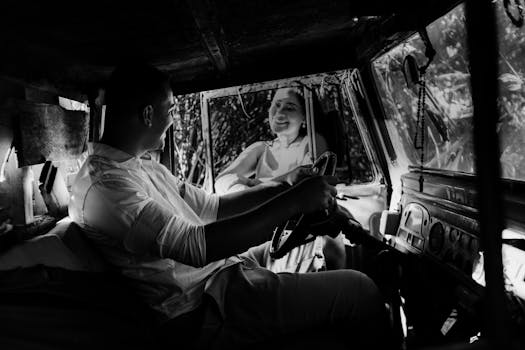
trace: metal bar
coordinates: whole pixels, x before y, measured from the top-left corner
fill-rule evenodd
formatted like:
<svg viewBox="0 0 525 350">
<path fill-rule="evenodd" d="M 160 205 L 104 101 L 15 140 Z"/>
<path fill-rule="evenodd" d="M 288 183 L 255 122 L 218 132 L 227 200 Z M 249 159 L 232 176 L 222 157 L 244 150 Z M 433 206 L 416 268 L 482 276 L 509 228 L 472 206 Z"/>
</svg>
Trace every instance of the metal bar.
<svg viewBox="0 0 525 350">
<path fill-rule="evenodd" d="M 160 162 L 169 169 L 172 174 L 176 175 L 175 155 L 174 142 L 174 128 L 172 124 L 166 132 L 165 142 L 164 149 L 160 153 Z"/>
<path fill-rule="evenodd" d="M 191 10 L 194 20 L 199 32 L 200 32 L 202 41 L 208 52 L 209 57 L 219 72 L 224 73 L 226 72 L 229 66 L 229 62 L 228 53 L 226 45 L 222 39 L 223 35 L 223 31 L 220 25 L 212 2 L 208 0 L 187 0 L 186 2 Z"/>
<path fill-rule="evenodd" d="M 386 142 L 374 135 L 372 129 L 366 126 L 375 123 L 374 112 L 371 105 L 362 80 L 361 75 L 357 69 L 352 69 L 345 79 L 344 84 L 352 113 L 360 134 L 367 156 L 370 161 L 374 179 L 377 180 L 378 176 L 382 176 L 387 182 L 387 184 L 391 191 L 392 186 L 390 182 L 390 177 L 388 171 L 388 167 L 385 161 L 381 159 L 376 150 L 387 149 Z M 362 104 L 357 100 L 358 98 L 361 99 Z"/>
<path fill-rule="evenodd" d="M 313 106 L 312 91 L 310 91 L 310 88 L 305 85 L 303 88 L 303 92 L 304 96 L 307 127 L 307 131 L 310 145 L 310 157 L 313 163 L 318 156 L 317 151 L 315 139 L 315 126 L 313 112 Z"/>
<path fill-rule="evenodd" d="M 505 303 L 502 257 L 502 250 L 503 208 L 500 196 L 501 191 L 499 149 L 499 141 L 497 131 L 498 111 L 497 107 L 498 87 L 497 40 L 495 15 L 492 1 L 488 0 L 468 1 L 466 5 L 466 12 L 469 55 L 471 71 L 471 82 L 474 116 L 474 144 L 477 179 L 480 232 L 481 243 L 484 253 L 484 265 L 486 282 L 485 311 L 485 327 L 490 345 L 497 349 L 508 349 L 510 344 L 508 334 L 508 314 Z"/>
<path fill-rule="evenodd" d="M 307 75 L 303 76 L 267 81 L 259 83 L 252 83 L 244 85 L 205 91 L 207 98 L 213 98 L 229 96 L 233 96 L 241 94 L 256 92 L 263 90 L 277 89 L 287 87 L 294 87 L 301 88 L 306 85 L 320 84 L 320 83 L 327 75 L 325 72 L 320 74 Z M 339 71 L 334 74 L 343 74 L 344 71 Z"/>
<path fill-rule="evenodd" d="M 202 130 L 203 144 L 205 148 L 206 156 L 205 160 L 206 162 L 206 172 L 204 186 L 205 190 L 211 193 L 215 193 L 214 187 L 215 175 L 216 177 L 214 166 L 212 146 L 213 141 L 211 135 L 211 121 L 209 115 L 208 100 L 205 93 L 200 93 L 201 114 Z"/>
</svg>

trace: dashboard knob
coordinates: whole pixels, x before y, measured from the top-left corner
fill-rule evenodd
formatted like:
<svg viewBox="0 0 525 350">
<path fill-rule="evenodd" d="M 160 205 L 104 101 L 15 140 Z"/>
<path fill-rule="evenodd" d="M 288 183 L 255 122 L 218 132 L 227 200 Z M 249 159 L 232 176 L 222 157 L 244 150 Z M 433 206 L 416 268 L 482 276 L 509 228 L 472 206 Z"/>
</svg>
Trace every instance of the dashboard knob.
<svg viewBox="0 0 525 350">
<path fill-rule="evenodd" d="M 454 228 L 451 228 L 449 234 L 449 238 L 450 242 L 454 243 L 458 241 L 461 236 L 461 232 L 458 230 Z"/>
<path fill-rule="evenodd" d="M 444 243 L 444 230 L 443 225 L 439 222 L 435 222 L 432 226 L 430 230 L 429 237 L 429 248 L 431 252 L 436 253 L 440 252 L 443 247 Z"/>
</svg>

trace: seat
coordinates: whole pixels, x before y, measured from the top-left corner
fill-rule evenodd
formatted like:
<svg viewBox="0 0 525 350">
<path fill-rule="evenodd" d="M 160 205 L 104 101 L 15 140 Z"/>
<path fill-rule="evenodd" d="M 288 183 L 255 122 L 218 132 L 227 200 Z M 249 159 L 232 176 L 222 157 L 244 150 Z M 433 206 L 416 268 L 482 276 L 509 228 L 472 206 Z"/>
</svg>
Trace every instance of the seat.
<svg viewBox="0 0 525 350">
<path fill-rule="evenodd" d="M 0 342 L 7 349 L 72 349 L 122 347 L 134 349 L 144 349 L 151 341 L 152 328 L 154 324 L 154 316 L 141 301 L 134 297 L 115 277 L 108 273 L 66 270 L 62 268 L 39 265 L 0 272 L 0 323 L 2 327 Z"/>
<path fill-rule="evenodd" d="M 0 343 L 7 349 L 86 349 L 114 347 L 118 348 L 141 349 L 150 348 L 154 342 L 153 333 L 158 324 L 158 316 L 128 289 L 122 277 L 108 269 L 104 261 L 83 235 L 82 231 L 75 223 L 63 221 L 46 234 L 17 245 L 0 255 L 0 323 L 2 327 L 0 334 Z"/>
<path fill-rule="evenodd" d="M 55 227 L 45 234 L 31 239 L 16 245 L 12 247 L 0 255 L 0 271 L 11 270 L 17 268 L 25 268 L 40 265 L 51 267 L 58 267 L 74 271 L 84 271 L 101 272 L 107 270 L 107 265 L 99 254 L 85 237 L 78 225 L 74 223 L 69 219 L 63 219 Z"/>
</svg>

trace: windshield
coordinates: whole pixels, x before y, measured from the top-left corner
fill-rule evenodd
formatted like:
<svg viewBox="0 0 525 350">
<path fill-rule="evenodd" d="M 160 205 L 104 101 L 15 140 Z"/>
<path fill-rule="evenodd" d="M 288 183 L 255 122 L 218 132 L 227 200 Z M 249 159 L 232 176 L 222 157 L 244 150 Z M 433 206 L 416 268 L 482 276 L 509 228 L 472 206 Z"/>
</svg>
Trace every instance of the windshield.
<svg viewBox="0 0 525 350">
<path fill-rule="evenodd" d="M 343 84 L 341 78 L 347 75 L 347 71 L 339 71 L 253 84 L 203 92 L 203 103 L 206 107 L 205 119 L 209 120 L 209 135 L 211 147 L 210 157 L 215 181 L 222 177 L 224 182 L 233 169 L 237 169 L 237 174 L 242 173 L 243 181 L 259 177 L 264 179 L 279 176 L 297 166 L 311 164 L 317 156 L 326 151 L 334 152 L 337 156 L 336 175 L 341 183 L 352 184 L 371 183 L 375 178 L 373 168 L 356 122 L 358 116 L 354 115 L 346 97 L 341 91 Z M 281 142 L 286 139 L 286 135 L 295 135 L 293 145 L 281 146 Z M 286 105 L 300 106 L 292 111 L 281 111 L 279 106 L 286 100 Z M 279 123 L 270 124 L 270 114 L 273 105 L 275 113 L 279 107 L 279 117 L 272 118 Z M 214 187 L 222 190 L 222 183 Z M 211 174 L 207 174 L 207 182 L 211 179 Z M 256 157 L 252 157 L 258 152 L 263 152 Z"/>
<path fill-rule="evenodd" d="M 423 150 L 416 149 L 416 139 L 421 132 L 417 126 L 417 117 L 419 85 L 407 84 L 403 70 L 404 59 L 410 54 L 415 57 L 419 66 L 423 66 L 428 59 L 425 55 L 425 45 L 420 35 L 415 34 L 374 61 L 373 66 L 387 120 L 386 124 L 400 160 L 412 165 L 419 165 L 423 158 L 423 167 L 471 173 L 474 171 L 472 133 L 472 106 L 470 89 L 466 46 L 465 27 L 463 8 L 459 7 L 427 27 L 428 36 L 437 53 L 426 71 L 425 137 Z"/>
<path fill-rule="evenodd" d="M 497 9 L 496 14 L 498 30 L 498 40 L 499 92 L 498 106 L 499 110 L 499 119 L 498 130 L 500 142 L 501 162 L 503 178 L 525 180 L 525 53 L 525 27 L 519 27 L 513 24 L 511 19 L 506 12 L 502 1 L 495 4 Z"/>
<path fill-rule="evenodd" d="M 460 5 L 425 28 L 436 54 L 426 72 L 426 111 L 424 120 L 425 140 L 422 148 L 415 147 L 420 143 L 421 125 L 417 118 L 419 85 L 407 84 L 403 71 L 404 60 L 409 54 L 415 57 L 419 66 L 425 65 L 428 59 L 425 55 L 426 47 L 419 33 L 413 35 L 375 60 L 372 66 L 385 114 L 387 128 L 397 153 L 399 163 L 406 166 L 410 165 L 457 172 L 475 173 L 474 163 L 472 107 L 464 7 Z M 499 119 L 498 130 L 500 142 L 502 177 L 512 179 L 525 180 L 525 76 L 525 34 L 524 29 L 514 25 L 506 14 L 502 2 L 495 2 L 497 16 L 499 51 Z"/>
</svg>

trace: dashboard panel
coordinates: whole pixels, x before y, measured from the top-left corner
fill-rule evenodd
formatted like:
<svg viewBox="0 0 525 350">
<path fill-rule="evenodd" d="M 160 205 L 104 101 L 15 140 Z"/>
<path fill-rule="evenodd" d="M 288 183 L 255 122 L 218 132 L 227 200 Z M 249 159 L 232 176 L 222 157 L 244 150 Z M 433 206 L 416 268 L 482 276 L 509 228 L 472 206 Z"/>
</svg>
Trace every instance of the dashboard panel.
<svg viewBox="0 0 525 350">
<path fill-rule="evenodd" d="M 391 244 L 397 249 L 403 252 L 410 252 L 414 254 L 422 254 L 440 263 L 445 264 L 470 277 L 472 273 L 474 263 L 478 257 L 479 249 L 479 240 L 477 236 L 469 232 L 446 221 L 442 218 L 437 216 L 433 216 L 426 207 L 419 203 L 411 202 L 405 205 L 401 215 L 399 226 L 395 238 Z"/>
<path fill-rule="evenodd" d="M 446 268 L 455 279 L 465 285 L 475 289 L 484 285 L 483 278 L 479 276 L 479 271 L 483 270 L 483 250 L 480 244 L 478 214 L 476 207 L 477 195 L 475 177 L 470 175 L 438 173 L 425 169 L 422 174 L 420 171 L 411 171 L 402 176 L 402 195 L 399 203 L 400 215 L 397 229 L 388 231 L 393 237 L 386 242 L 397 250 L 415 257 L 422 257 L 441 268 Z M 525 209 L 525 183 L 504 181 L 503 204 L 505 208 L 505 218 L 507 227 L 502 233 L 503 243 L 503 260 L 505 280 L 515 295 L 525 296 L 525 217 L 523 213 Z"/>
</svg>

